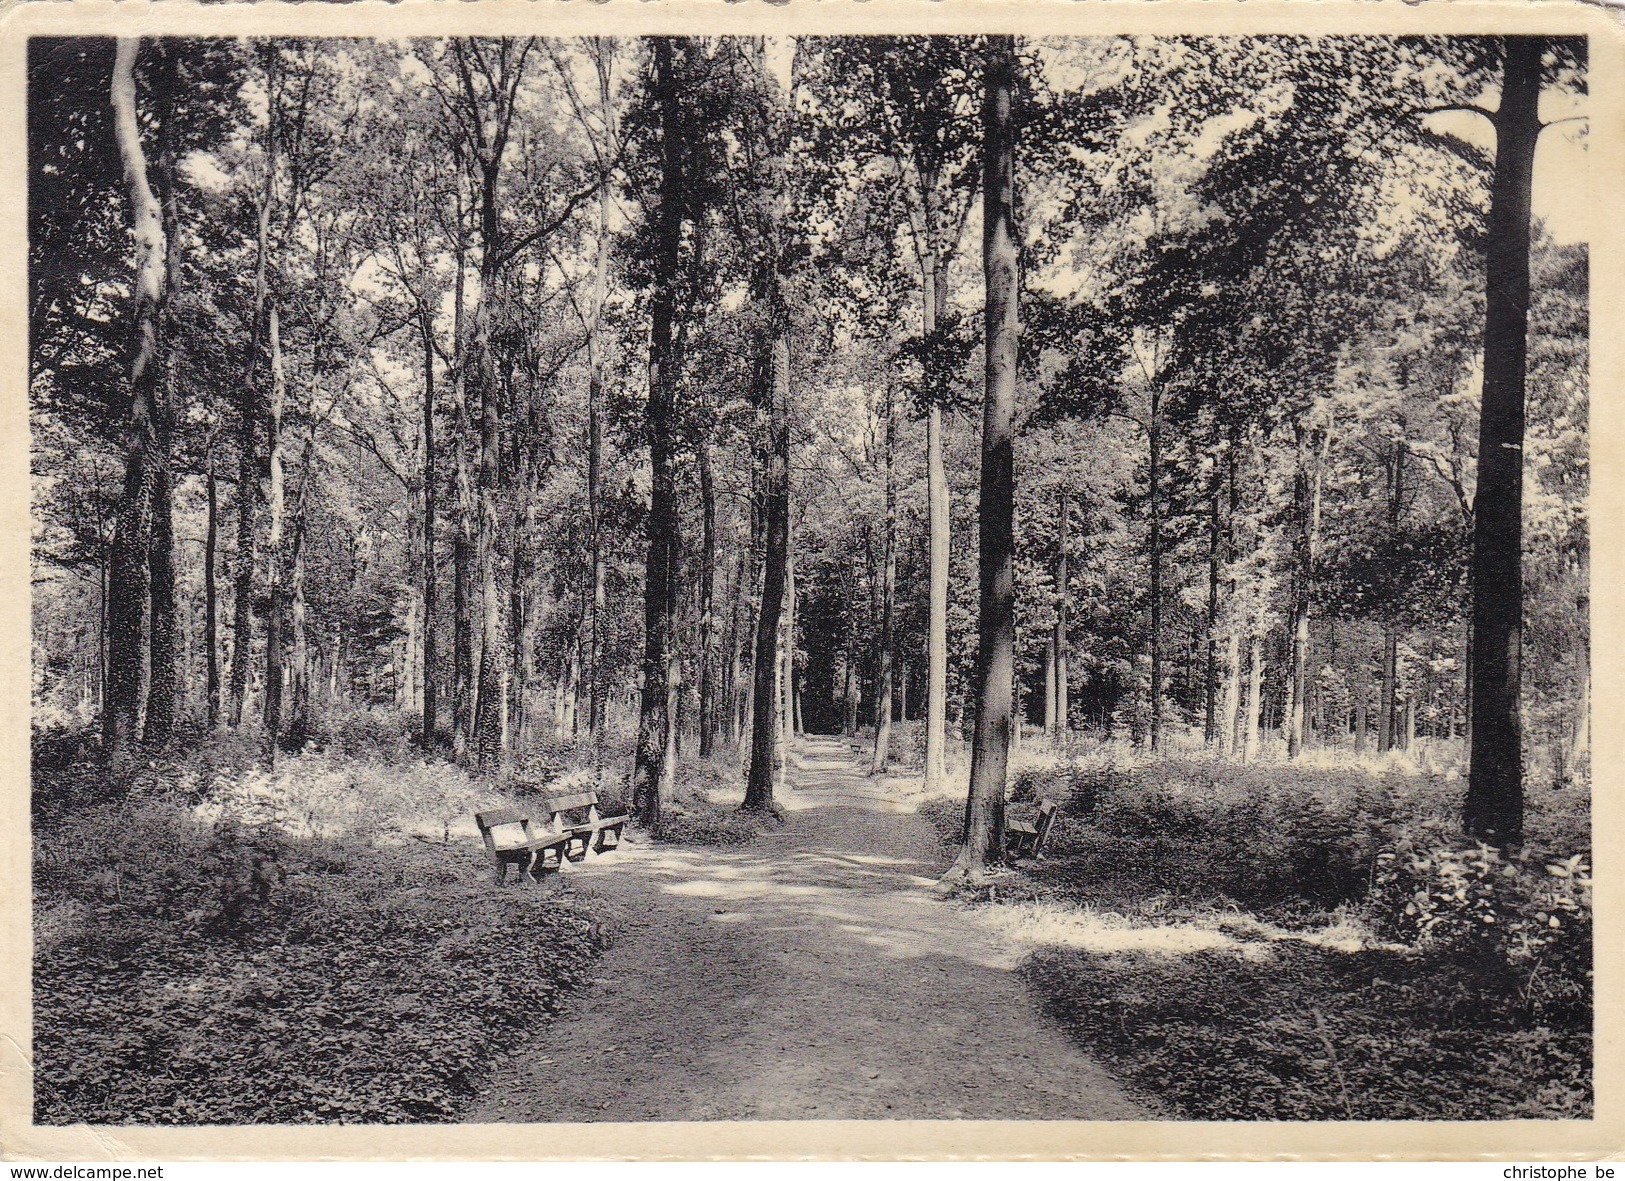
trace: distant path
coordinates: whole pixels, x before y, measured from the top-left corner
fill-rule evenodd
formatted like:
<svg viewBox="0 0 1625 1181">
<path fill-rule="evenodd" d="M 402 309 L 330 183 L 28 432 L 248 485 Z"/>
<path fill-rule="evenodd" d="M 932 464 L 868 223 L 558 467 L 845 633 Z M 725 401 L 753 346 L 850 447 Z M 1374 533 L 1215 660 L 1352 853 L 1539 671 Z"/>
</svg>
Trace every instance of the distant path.
<svg viewBox="0 0 1625 1181">
<path fill-rule="evenodd" d="M 844 742 L 813 738 L 798 744 L 784 803 L 789 822 L 741 850 L 632 845 L 566 870 L 575 886 L 601 900 L 615 942 L 600 961 L 598 982 L 539 1040 L 542 1050 L 517 1053 L 489 1080 L 465 1119 L 485 1121 L 1153 1118 L 1041 1012 L 1012 968 L 1019 955 L 928 889 L 942 867 L 929 826 L 882 786 L 856 770 Z"/>
</svg>

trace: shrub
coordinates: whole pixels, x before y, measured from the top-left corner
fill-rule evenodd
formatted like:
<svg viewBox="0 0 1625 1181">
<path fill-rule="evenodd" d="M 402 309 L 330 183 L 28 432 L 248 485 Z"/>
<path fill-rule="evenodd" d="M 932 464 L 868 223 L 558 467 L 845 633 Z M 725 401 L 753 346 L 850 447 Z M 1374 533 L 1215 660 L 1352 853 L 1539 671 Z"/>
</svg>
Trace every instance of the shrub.
<svg viewBox="0 0 1625 1181">
<path fill-rule="evenodd" d="M 962 840 L 965 811 L 965 800 L 952 797 L 934 797 L 921 802 L 918 808 L 918 814 L 929 823 L 941 844 L 945 846 L 957 845 Z"/>
<path fill-rule="evenodd" d="M 1436 955 L 1479 966 L 1486 982 L 1502 999 L 1516 1003 L 1531 1019 L 1573 1021 L 1588 1015 L 1592 976 L 1591 876 L 1587 854 L 1543 857 L 1527 847 L 1509 856 L 1483 844 L 1402 842 L 1396 849 L 1379 854 L 1373 889 L 1364 909 L 1377 931 Z"/>
<path fill-rule="evenodd" d="M 661 841 L 681 844 L 719 846 L 736 846 L 750 843 L 759 834 L 759 820 L 730 804 L 712 804 L 703 800 L 691 799 L 668 810 L 662 818 Z"/>
<path fill-rule="evenodd" d="M 401 762 L 416 758 L 417 719 L 410 715 L 384 714 L 377 710 L 347 715 L 330 724 L 325 735 L 324 747 L 334 753 L 351 758 L 371 758 L 386 762 Z"/>
</svg>

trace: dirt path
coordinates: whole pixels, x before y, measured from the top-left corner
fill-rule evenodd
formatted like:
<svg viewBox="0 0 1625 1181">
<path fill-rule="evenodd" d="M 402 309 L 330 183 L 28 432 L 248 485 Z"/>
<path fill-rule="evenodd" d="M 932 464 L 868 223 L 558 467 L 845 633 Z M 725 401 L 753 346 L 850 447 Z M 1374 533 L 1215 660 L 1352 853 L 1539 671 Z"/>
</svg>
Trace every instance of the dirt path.
<svg viewBox="0 0 1625 1181">
<path fill-rule="evenodd" d="M 977 1118 L 1145 1119 L 1149 1114 L 1040 1011 L 1012 968 L 1020 955 L 928 889 L 942 868 L 929 827 L 896 795 L 856 771 L 843 742 L 813 739 L 799 745 L 785 799 L 789 823 L 740 851 L 632 845 L 569 869 L 575 888 L 599 897 L 616 939 L 601 961 L 598 981 L 544 1039 L 489 1081 L 467 1118 L 476 1121 Z"/>
</svg>

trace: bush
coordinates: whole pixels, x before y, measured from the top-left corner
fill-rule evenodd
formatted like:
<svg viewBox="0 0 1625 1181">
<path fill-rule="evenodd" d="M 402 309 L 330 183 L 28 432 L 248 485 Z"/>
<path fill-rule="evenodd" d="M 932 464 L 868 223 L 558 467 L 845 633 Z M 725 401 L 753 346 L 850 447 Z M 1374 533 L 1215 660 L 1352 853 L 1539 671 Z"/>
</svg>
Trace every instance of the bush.
<svg viewBox="0 0 1625 1181">
<path fill-rule="evenodd" d="M 1107 765 L 1054 768 L 1033 789 L 1063 799 L 1046 862 L 1027 870 L 1039 893 L 1166 922 L 1169 910 L 1255 909 L 1291 928 L 1339 922 L 1387 943 L 1350 951 L 1290 941 L 1164 957 L 1047 951 L 1028 964 L 1032 980 L 1085 1043 L 1115 1058 L 1134 1081 L 1199 1119 L 1580 1118 L 1590 1113 L 1592 926 L 1585 798 L 1569 791 L 1532 795 L 1526 847 L 1511 856 L 1460 839 L 1460 784 L 1442 777 L 1280 764 L 1240 767 L 1189 758 L 1123 771 Z"/>
<path fill-rule="evenodd" d="M 350 758 L 369 758 L 391 763 L 407 761 L 417 757 L 418 719 L 410 715 L 392 714 L 387 715 L 375 711 L 347 715 L 331 724 L 322 743 L 331 752 Z"/>
<path fill-rule="evenodd" d="M 1593 959 L 1590 866 L 1585 852 L 1565 857 L 1541 857 L 1527 847 L 1510 856 L 1482 844 L 1401 842 L 1397 849 L 1380 853 L 1373 889 L 1364 909 L 1376 931 L 1437 956 L 1478 966 L 1491 997 L 1517 1005 L 1530 1019 L 1574 1022 L 1589 1018 Z"/>
<path fill-rule="evenodd" d="M 730 804 L 714 804 L 698 799 L 692 799 L 670 808 L 662 818 L 661 840 L 670 843 L 727 847 L 747 844 L 755 839 L 759 832 L 759 820 Z"/>
<path fill-rule="evenodd" d="M 963 835 L 965 808 L 965 800 L 952 797 L 934 797 L 921 802 L 916 813 L 929 823 L 941 844 L 945 846 L 959 845 Z"/>
<path fill-rule="evenodd" d="M 1390 843 L 1395 828 L 1444 835 L 1455 796 L 1441 779 L 1395 775 L 1375 780 L 1363 773 L 1302 767 L 1243 766 L 1189 759 L 1124 770 L 1113 765 L 1056 767 L 1036 792 L 1059 800 L 1060 812 L 1049 848 L 1050 862 L 1037 875 L 1092 902 L 1168 894 L 1192 903 L 1235 904 L 1265 910 L 1284 920 L 1304 921 L 1361 897 L 1369 887 L 1377 853 Z"/>
</svg>

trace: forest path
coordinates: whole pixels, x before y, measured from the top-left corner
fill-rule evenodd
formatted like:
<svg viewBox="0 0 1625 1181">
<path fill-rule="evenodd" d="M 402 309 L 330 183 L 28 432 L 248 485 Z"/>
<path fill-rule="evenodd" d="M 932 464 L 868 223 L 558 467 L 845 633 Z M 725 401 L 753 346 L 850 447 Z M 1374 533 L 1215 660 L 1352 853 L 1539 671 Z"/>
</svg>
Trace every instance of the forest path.
<svg viewBox="0 0 1625 1181">
<path fill-rule="evenodd" d="M 1039 1009 L 1013 968 L 1022 954 L 930 889 L 944 866 L 932 831 L 895 790 L 862 774 L 845 742 L 815 738 L 797 742 L 782 803 L 789 819 L 741 850 L 631 844 L 568 869 L 570 882 L 597 903 L 615 940 L 599 962 L 599 977 L 534 1046 L 516 1054 L 490 1078 L 465 1118 L 474 1121 L 558 1122 L 765 1119 L 1131 1119 L 1151 1116 Z"/>
</svg>

